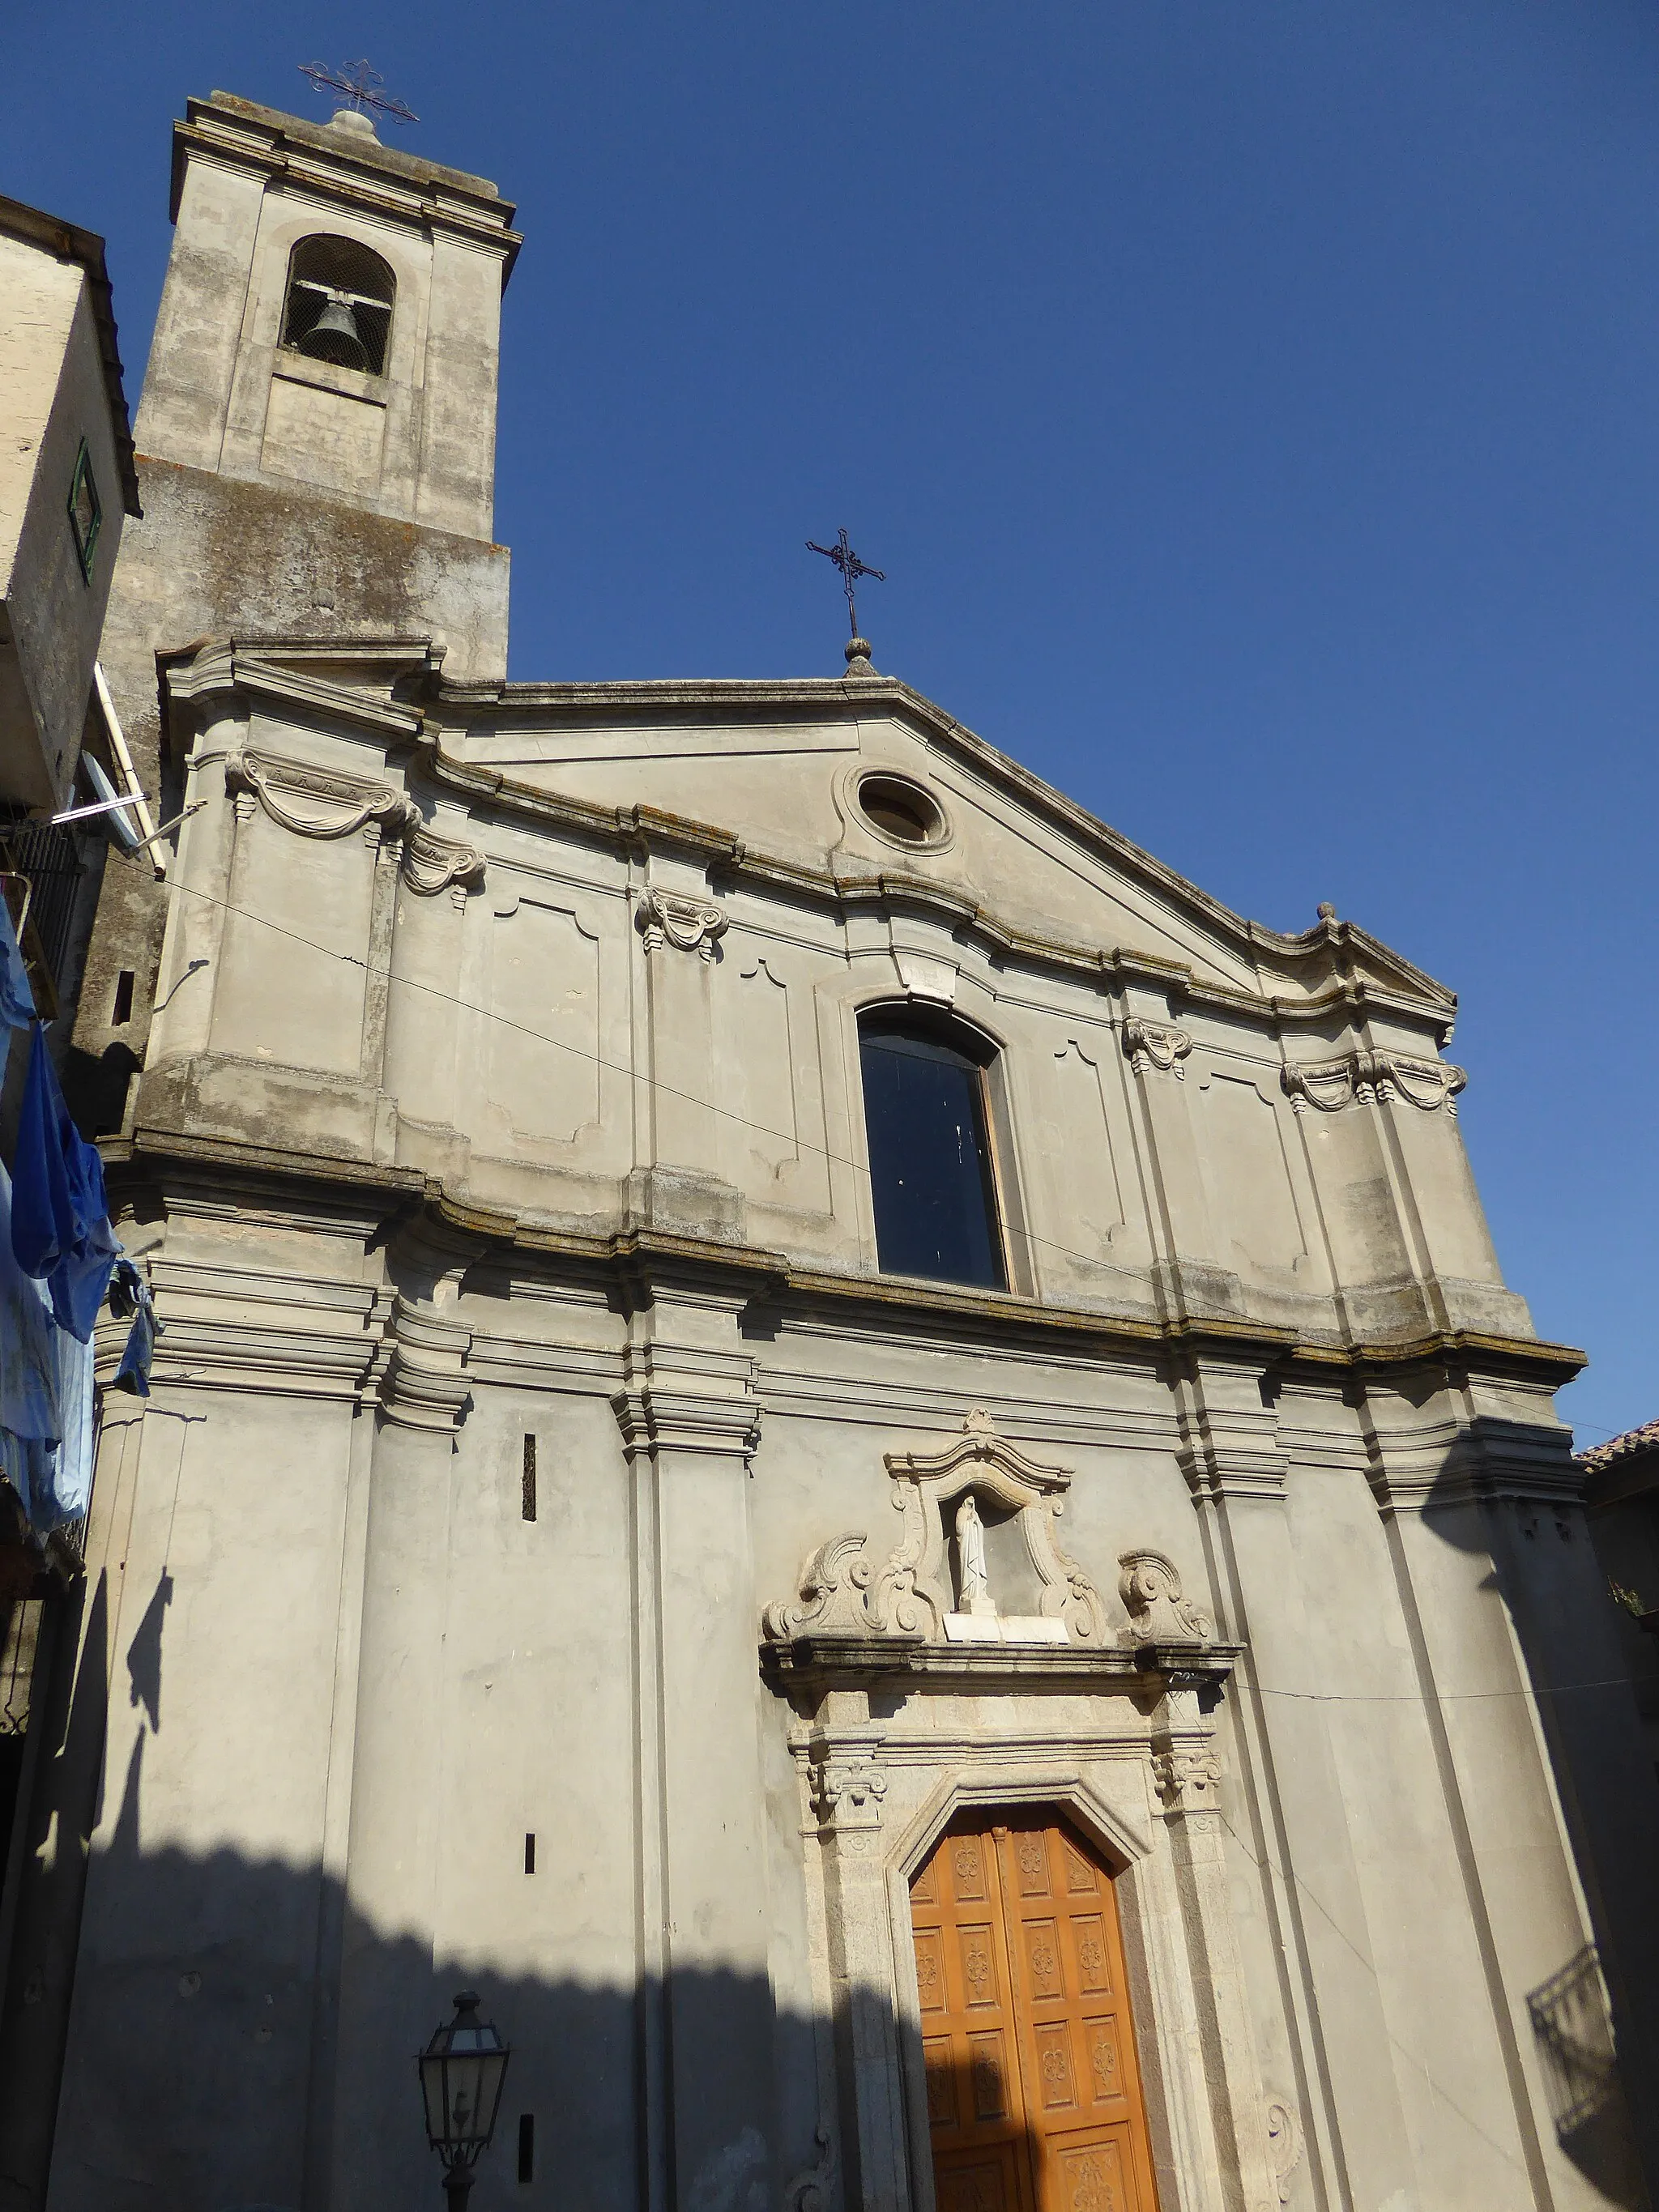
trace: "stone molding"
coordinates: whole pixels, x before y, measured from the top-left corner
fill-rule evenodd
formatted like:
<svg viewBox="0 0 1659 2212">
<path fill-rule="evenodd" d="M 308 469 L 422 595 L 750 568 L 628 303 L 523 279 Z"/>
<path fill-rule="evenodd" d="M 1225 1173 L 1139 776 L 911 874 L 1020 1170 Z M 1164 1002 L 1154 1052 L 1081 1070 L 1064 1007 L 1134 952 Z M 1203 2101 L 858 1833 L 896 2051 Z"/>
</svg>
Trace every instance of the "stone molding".
<svg viewBox="0 0 1659 2212">
<path fill-rule="evenodd" d="M 651 1382 L 625 1388 L 612 1394 L 610 1403 L 622 1432 L 628 1457 L 664 1450 L 720 1455 L 752 1454 L 759 1443 L 761 1410 L 752 1396 L 729 1396 L 670 1389 Z"/>
<path fill-rule="evenodd" d="M 1042 1592 L 1036 1621 L 1000 1617 L 985 1623 L 989 1640 L 1043 1648 L 1040 1621 L 1059 1623 L 1065 1644 L 1103 1648 L 1109 1640 L 1103 1601 L 1085 1571 L 1060 1550 L 1053 1528 L 1072 1479 L 1070 1470 L 1035 1462 L 996 1432 L 981 1408 L 968 1414 L 961 1436 L 937 1454 L 885 1454 L 894 1508 L 904 1516 L 901 1542 L 878 1566 L 867 1553 L 867 1532 L 848 1531 L 817 1548 L 803 1566 L 796 1598 L 767 1607 L 762 1632 L 768 1643 L 784 1644 L 803 1636 L 892 1637 L 948 1641 L 947 1620 L 959 1620 L 949 1582 L 944 1508 L 970 1492 L 981 1493 L 1014 1513 Z"/>
<path fill-rule="evenodd" d="M 1143 1076 L 1154 1070 L 1172 1074 L 1179 1080 L 1185 1080 L 1184 1061 L 1192 1053 L 1194 1039 L 1182 1028 L 1153 1023 L 1139 1018 L 1129 1018 L 1123 1024 L 1122 1044 L 1135 1074 Z"/>
<path fill-rule="evenodd" d="M 428 828 L 416 804 L 394 785 L 316 768 L 248 747 L 226 756 L 223 775 L 238 823 L 248 822 L 258 810 L 289 833 L 312 840 L 334 842 L 361 831 L 372 851 L 386 857 L 400 850 L 402 879 L 419 896 L 432 896 L 449 888 L 457 904 L 464 907 L 467 888 L 483 884 L 486 871 L 485 855 L 476 847 L 441 839 Z"/>
<path fill-rule="evenodd" d="M 681 951 L 696 951 L 705 962 L 714 960 L 716 942 L 728 927 L 728 916 L 718 904 L 668 892 L 648 884 L 640 891 L 634 915 L 648 955 L 667 945 Z"/>
<path fill-rule="evenodd" d="M 1280 1085 L 1297 1115 L 1305 1112 L 1310 1105 L 1323 1113 L 1335 1113 L 1353 1103 L 1375 1105 L 1404 1100 L 1425 1113 L 1443 1109 L 1455 1118 L 1456 1095 L 1467 1087 L 1467 1071 L 1449 1062 L 1419 1059 L 1387 1051 L 1357 1050 L 1341 1058 L 1317 1063 L 1287 1063 L 1281 1068 Z"/>
<path fill-rule="evenodd" d="M 471 1379 L 465 1368 L 473 1335 L 470 1330 L 421 1311 L 399 1295 L 393 1299 L 390 1320 L 387 1359 L 379 1384 L 382 1417 L 393 1426 L 453 1435 L 460 1426 L 471 1396 Z"/>
</svg>

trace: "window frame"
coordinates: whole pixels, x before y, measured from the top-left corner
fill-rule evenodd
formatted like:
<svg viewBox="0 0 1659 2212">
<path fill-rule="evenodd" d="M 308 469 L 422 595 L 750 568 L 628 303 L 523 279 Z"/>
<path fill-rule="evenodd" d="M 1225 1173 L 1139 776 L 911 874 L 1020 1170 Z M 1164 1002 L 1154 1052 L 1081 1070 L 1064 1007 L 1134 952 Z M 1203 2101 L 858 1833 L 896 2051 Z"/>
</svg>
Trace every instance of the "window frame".
<svg viewBox="0 0 1659 2212">
<path fill-rule="evenodd" d="M 1005 1046 L 1000 1039 L 951 1006 L 884 994 L 854 1007 L 855 1058 L 870 1237 L 878 1273 L 897 1281 L 933 1282 L 942 1288 L 975 1295 L 1031 1297 L 1035 1293 L 1029 1261 L 1029 1244 L 1015 1160 Z M 984 1169 L 988 1182 L 989 1226 L 994 1249 L 1001 1265 L 1002 1284 L 994 1285 L 903 1273 L 884 1266 L 877 1218 L 864 1061 L 866 1025 L 906 1030 L 945 1045 L 973 1063 L 976 1074 L 984 1145 Z"/>
<path fill-rule="evenodd" d="M 94 471 L 88 441 L 83 435 L 80 440 L 67 500 L 67 513 L 83 584 L 90 586 L 103 518 L 103 505 Z M 83 484 L 90 495 L 92 511 L 90 526 L 83 539 L 78 506 Z"/>
</svg>

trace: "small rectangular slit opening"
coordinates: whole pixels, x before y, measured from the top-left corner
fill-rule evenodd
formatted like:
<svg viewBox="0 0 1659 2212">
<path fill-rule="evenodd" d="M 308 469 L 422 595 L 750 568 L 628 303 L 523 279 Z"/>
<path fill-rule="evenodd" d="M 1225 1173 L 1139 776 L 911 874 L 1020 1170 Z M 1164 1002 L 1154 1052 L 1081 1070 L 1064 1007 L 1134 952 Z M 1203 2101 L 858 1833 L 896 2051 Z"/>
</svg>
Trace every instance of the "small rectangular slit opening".
<svg viewBox="0 0 1659 2212">
<path fill-rule="evenodd" d="M 111 1023 L 112 1027 L 126 1025 L 131 1019 L 136 976 L 135 971 L 123 970 L 118 974 Z"/>
<path fill-rule="evenodd" d="M 521 1506 L 522 1519 L 527 1522 L 533 1522 L 537 1518 L 537 1438 L 533 1433 L 526 1433 L 523 1439 Z"/>
<path fill-rule="evenodd" d="M 534 2116 L 531 2112 L 520 2115 L 518 2125 L 517 2162 L 517 2179 L 520 2184 L 528 2184 L 534 2179 Z"/>
<path fill-rule="evenodd" d="M 536 1834 L 532 1832 L 526 1832 L 524 1842 L 524 1870 L 528 1876 L 536 1873 Z"/>
</svg>

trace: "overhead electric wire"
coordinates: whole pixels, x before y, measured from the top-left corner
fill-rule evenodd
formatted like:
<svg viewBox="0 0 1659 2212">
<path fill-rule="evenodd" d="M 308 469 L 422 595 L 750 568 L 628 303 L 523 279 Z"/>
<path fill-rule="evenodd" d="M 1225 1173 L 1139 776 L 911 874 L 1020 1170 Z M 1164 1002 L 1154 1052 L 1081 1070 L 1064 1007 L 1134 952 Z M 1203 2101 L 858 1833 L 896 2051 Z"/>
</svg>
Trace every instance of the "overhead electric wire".
<svg viewBox="0 0 1659 2212">
<path fill-rule="evenodd" d="M 641 1073 L 630 1066 L 539 1031 L 475 1001 L 387 969 L 372 969 L 366 959 L 319 943 L 264 915 L 183 883 L 168 875 L 167 893 L 187 895 L 264 927 L 307 949 L 428 996 L 592 1062 L 597 1066 L 702 1108 L 720 1117 L 801 1146 L 830 1163 L 868 1176 L 867 1166 L 812 1143 Z M 1462 1692 L 1436 1692 L 1436 1701 L 1441 1704 L 1516 1697 L 1545 1698 L 1628 1686 L 1623 1676 L 1578 1683 Z M 1244 1686 L 1257 1695 L 1290 1700 L 1339 1704 L 1403 1704 L 1422 1706 L 1423 1698 L 1407 1693 L 1317 1692 L 1274 1688 L 1251 1680 Z M 1152 1276 L 1073 1249 L 1027 1231 L 1013 1231 L 999 1214 L 1004 1231 L 1091 1267 L 1099 1267 L 1156 1289 Z M 1237 1317 L 1215 1309 L 1195 1309 L 1204 1317 L 1228 1320 Z M 196 970 L 187 968 L 179 981 Z"/>
</svg>

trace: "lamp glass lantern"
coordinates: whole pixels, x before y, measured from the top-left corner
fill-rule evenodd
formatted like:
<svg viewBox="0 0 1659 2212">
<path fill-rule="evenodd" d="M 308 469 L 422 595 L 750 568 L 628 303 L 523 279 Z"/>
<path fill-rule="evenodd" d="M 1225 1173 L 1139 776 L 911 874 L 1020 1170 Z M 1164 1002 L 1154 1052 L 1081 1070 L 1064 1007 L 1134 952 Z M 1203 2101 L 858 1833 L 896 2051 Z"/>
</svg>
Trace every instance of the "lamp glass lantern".
<svg viewBox="0 0 1659 2212">
<path fill-rule="evenodd" d="M 489 2144 L 496 2122 L 510 2051 L 493 2024 L 478 2018 L 479 1996 L 465 1991 L 454 1996 L 455 2017 L 440 2026 L 418 2060 L 428 2140 L 447 2168 L 470 2167 Z"/>
</svg>

